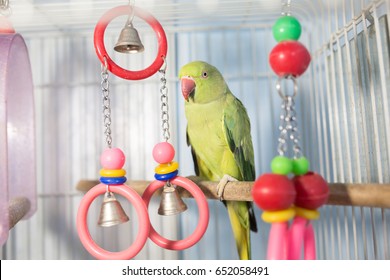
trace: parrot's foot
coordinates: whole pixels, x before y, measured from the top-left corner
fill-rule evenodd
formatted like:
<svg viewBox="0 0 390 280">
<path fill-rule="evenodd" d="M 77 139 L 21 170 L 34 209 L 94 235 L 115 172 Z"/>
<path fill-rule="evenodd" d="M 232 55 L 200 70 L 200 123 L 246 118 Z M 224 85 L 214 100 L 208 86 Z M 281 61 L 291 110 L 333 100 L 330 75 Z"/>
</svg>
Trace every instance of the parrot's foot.
<svg viewBox="0 0 390 280">
<path fill-rule="evenodd" d="M 227 174 L 225 174 L 220 181 L 217 186 L 217 195 L 221 201 L 222 199 L 223 201 L 223 196 L 224 190 L 228 182 L 231 182 L 238 181 L 237 179 Z"/>
</svg>

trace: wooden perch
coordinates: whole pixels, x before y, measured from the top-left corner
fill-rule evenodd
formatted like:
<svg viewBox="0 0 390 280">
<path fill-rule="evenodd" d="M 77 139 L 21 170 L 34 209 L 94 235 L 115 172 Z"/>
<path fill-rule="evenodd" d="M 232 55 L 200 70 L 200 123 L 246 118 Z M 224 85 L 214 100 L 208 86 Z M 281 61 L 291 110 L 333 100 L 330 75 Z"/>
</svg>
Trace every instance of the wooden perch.
<svg viewBox="0 0 390 280">
<path fill-rule="evenodd" d="M 18 197 L 11 199 L 9 202 L 9 227 L 10 229 L 14 227 L 30 210 L 31 205 L 30 200 L 24 197 Z"/>
<path fill-rule="evenodd" d="M 390 184 L 361 184 L 334 183 L 330 184 L 329 183 L 330 193 L 329 199 L 327 204 L 332 205 L 376 207 L 383 208 L 390 208 Z M 251 190 L 252 190 L 253 182 L 229 182 L 225 187 L 223 195 L 224 200 L 233 200 L 252 201 Z M 189 179 L 196 183 L 202 190 L 208 199 L 219 199 L 217 195 L 216 189 L 218 182 L 202 181 L 199 177 L 191 176 L 187 179 Z M 78 191 L 86 192 L 94 186 L 100 183 L 98 180 L 81 180 L 76 187 Z M 127 181 L 126 184 L 131 187 L 141 195 L 150 182 L 146 181 Z M 180 194 L 185 198 L 193 197 L 189 192 L 182 188 L 178 188 Z"/>
</svg>

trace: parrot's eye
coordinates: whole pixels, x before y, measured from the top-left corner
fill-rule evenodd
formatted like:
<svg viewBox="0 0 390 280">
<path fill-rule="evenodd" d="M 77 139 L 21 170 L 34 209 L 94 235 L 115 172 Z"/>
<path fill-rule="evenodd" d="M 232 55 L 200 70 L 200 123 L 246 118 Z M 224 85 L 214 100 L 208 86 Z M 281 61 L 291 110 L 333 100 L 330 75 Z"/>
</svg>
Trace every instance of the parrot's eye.
<svg viewBox="0 0 390 280">
<path fill-rule="evenodd" d="M 207 78 L 208 77 L 208 73 L 207 72 L 203 72 L 202 74 L 202 78 Z"/>
</svg>

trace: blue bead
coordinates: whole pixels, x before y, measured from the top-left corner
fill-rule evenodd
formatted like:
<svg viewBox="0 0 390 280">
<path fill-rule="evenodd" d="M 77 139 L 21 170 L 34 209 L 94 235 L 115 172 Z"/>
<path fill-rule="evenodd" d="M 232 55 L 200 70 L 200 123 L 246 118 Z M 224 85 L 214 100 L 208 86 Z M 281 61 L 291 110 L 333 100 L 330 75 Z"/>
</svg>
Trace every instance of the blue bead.
<svg viewBox="0 0 390 280">
<path fill-rule="evenodd" d="M 166 181 L 170 180 L 174 178 L 178 175 L 178 170 L 175 171 L 170 173 L 164 174 L 157 174 L 157 172 L 154 176 L 156 180 L 162 181 Z"/>
<path fill-rule="evenodd" d="M 117 185 L 125 183 L 127 180 L 127 178 L 125 177 L 100 177 L 100 181 L 102 184 L 109 185 Z"/>
</svg>

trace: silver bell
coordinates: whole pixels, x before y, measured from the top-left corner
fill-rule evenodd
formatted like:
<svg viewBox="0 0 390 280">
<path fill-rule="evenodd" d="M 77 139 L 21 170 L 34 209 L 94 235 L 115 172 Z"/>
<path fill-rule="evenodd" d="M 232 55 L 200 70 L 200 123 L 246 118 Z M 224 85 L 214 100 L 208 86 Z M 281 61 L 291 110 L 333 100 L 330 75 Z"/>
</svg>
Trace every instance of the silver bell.
<svg viewBox="0 0 390 280">
<path fill-rule="evenodd" d="M 109 227 L 121 224 L 126 222 L 129 221 L 129 218 L 124 211 L 121 205 L 117 200 L 112 192 L 106 192 L 104 198 L 101 208 L 99 219 L 98 221 L 98 225 L 104 227 Z"/>
<path fill-rule="evenodd" d="M 119 37 L 117 42 L 114 48 L 115 51 L 122 53 L 137 53 L 142 52 L 144 51 L 144 47 L 140 39 L 139 35 L 137 31 L 133 26 L 132 22 L 128 21 L 125 26 L 122 30 Z"/>
<path fill-rule="evenodd" d="M 160 205 L 158 210 L 158 214 L 163 216 L 174 215 L 184 212 L 187 208 L 186 204 L 183 201 L 179 195 L 175 187 L 171 186 L 167 187 L 164 187 L 163 191 L 161 195 L 161 200 Z"/>
</svg>

